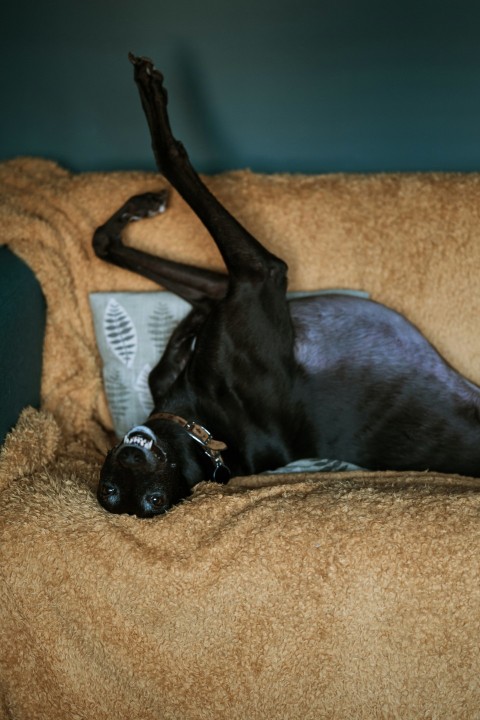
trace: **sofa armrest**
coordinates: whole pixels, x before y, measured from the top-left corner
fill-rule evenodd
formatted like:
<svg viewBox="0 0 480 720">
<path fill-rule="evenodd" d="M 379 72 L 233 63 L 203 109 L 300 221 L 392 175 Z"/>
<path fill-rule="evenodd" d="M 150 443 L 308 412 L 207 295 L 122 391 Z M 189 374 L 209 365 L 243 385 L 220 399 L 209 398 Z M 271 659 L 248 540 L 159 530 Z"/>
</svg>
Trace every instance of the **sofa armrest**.
<svg viewBox="0 0 480 720">
<path fill-rule="evenodd" d="M 6 434 L 15 424 L 22 409 L 28 405 L 39 407 L 43 341 L 45 326 L 45 301 L 39 284 L 29 267 L 6 247 L 0 247 L 0 444 L 4 439 Z"/>
</svg>

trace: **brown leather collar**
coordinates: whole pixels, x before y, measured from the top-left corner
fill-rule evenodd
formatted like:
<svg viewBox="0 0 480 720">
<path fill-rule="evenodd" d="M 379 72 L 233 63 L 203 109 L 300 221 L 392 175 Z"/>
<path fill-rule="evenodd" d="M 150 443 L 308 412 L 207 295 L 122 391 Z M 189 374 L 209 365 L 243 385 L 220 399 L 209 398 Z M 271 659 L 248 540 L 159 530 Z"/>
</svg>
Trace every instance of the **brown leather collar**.
<svg viewBox="0 0 480 720">
<path fill-rule="evenodd" d="M 166 412 L 160 412 L 150 415 L 149 420 L 161 419 L 173 422 L 181 426 L 191 437 L 202 445 L 205 450 L 211 450 L 215 454 L 227 449 L 225 442 L 214 440 L 209 431 L 203 426 L 193 421 L 188 421 L 180 416 Z"/>
<path fill-rule="evenodd" d="M 224 483 L 230 479 L 231 474 L 229 469 L 224 463 L 220 452 L 227 449 L 225 442 L 214 440 L 208 430 L 204 427 L 193 421 L 189 422 L 180 416 L 171 413 L 163 412 L 151 414 L 148 420 L 165 420 L 173 422 L 179 425 L 186 431 L 188 435 L 202 446 L 204 453 L 214 462 L 214 469 L 211 478 L 217 482 Z"/>
</svg>

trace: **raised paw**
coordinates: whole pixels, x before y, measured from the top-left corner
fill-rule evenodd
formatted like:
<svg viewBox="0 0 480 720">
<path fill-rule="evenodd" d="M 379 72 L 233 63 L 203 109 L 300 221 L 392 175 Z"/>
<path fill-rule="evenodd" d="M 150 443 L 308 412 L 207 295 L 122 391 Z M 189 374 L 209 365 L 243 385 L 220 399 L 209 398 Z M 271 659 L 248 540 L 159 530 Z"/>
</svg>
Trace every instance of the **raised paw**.
<svg viewBox="0 0 480 720">
<path fill-rule="evenodd" d="M 103 259 L 109 259 L 113 250 L 123 245 L 121 237 L 122 232 L 126 225 L 131 222 L 146 218 L 153 217 L 165 211 L 167 204 L 168 193 L 166 189 L 156 193 L 148 192 L 131 197 L 107 222 L 96 230 L 93 237 L 93 247 L 97 256 Z"/>
<path fill-rule="evenodd" d="M 167 112 L 168 94 L 164 84 L 163 74 L 157 69 L 149 58 L 137 57 L 130 53 L 129 58 L 134 67 L 134 78 L 138 88 L 142 104 L 150 130 L 157 162 L 162 160 L 163 148 L 174 140 L 171 134 Z"/>
<path fill-rule="evenodd" d="M 127 56 L 134 67 L 135 77 L 140 79 L 143 75 L 154 76 L 163 83 L 163 75 L 155 66 L 153 62 L 150 58 L 143 56 L 139 57 L 130 52 Z"/>
<path fill-rule="evenodd" d="M 148 217 L 153 217 L 166 211 L 168 194 L 166 190 L 156 193 L 149 192 L 137 195 L 130 198 L 121 209 L 118 216 L 119 220 L 123 223 L 133 222 Z"/>
<path fill-rule="evenodd" d="M 155 68 L 153 62 L 150 58 L 143 56 L 136 56 L 134 53 L 130 52 L 128 54 L 128 58 L 133 65 L 137 67 L 143 66 L 152 70 Z"/>
</svg>

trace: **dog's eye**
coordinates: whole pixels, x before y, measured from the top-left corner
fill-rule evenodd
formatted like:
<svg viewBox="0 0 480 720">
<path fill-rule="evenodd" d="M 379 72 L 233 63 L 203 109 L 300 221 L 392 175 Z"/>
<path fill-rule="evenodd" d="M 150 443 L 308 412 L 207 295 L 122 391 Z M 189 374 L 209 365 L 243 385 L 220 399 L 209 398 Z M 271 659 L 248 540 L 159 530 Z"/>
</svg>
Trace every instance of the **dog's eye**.
<svg viewBox="0 0 480 720">
<path fill-rule="evenodd" d="M 162 508 L 165 504 L 166 502 L 166 498 L 164 494 L 159 493 L 159 494 L 152 495 L 149 499 L 151 504 L 154 509 L 158 509 Z"/>
<path fill-rule="evenodd" d="M 100 493 L 103 498 L 108 498 L 116 494 L 117 492 L 117 487 L 114 485 L 110 483 L 105 483 L 101 486 L 100 491 Z"/>
</svg>

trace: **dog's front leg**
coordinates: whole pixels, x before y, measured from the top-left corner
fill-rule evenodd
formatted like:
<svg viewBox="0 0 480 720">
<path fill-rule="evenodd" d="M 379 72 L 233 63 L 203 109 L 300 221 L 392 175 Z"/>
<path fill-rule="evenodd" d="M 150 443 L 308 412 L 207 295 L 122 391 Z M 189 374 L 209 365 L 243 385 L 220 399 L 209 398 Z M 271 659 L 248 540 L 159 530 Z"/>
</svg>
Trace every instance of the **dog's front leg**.
<svg viewBox="0 0 480 720">
<path fill-rule="evenodd" d="M 186 366 L 192 355 L 196 339 L 211 310 L 212 301 L 206 300 L 202 304 L 198 303 L 194 309 L 181 321 L 172 334 L 161 358 L 149 375 L 149 385 L 155 405 L 158 406 Z"/>
<path fill-rule="evenodd" d="M 110 263 L 137 273 L 154 281 L 193 304 L 206 299 L 220 299 L 225 296 L 229 281 L 225 274 L 161 258 L 125 245 L 122 240 L 122 234 L 127 225 L 131 222 L 157 215 L 166 209 L 167 191 L 157 193 L 147 193 L 132 197 L 101 226 L 95 232 L 93 238 L 93 248 L 98 257 Z"/>
</svg>

